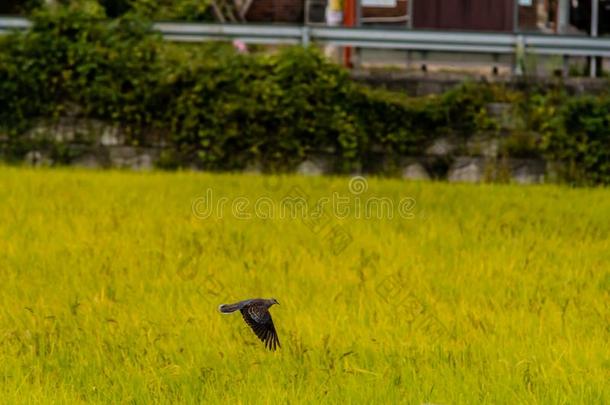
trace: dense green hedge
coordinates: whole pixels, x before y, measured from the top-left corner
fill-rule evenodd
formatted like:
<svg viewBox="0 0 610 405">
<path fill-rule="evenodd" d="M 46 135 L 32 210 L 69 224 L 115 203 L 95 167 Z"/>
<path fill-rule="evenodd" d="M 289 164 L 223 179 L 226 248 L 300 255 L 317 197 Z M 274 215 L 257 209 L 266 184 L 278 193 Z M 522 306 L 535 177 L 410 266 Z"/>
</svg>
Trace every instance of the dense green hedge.
<svg viewBox="0 0 610 405">
<path fill-rule="evenodd" d="M 16 34 L 4 39 L 0 60 L 0 125 L 17 140 L 39 117 L 56 117 L 71 114 L 120 123 L 133 143 L 146 144 L 151 133 L 162 133 L 173 146 L 177 161 L 194 158 L 207 169 L 238 169 L 256 161 L 270 169 L 290 168 L 313 151 L 328 151 L 342 157 L 340 170 L 350 170 L 360 165 L 374 146 L 399 154 L 417 154 L 437 135 L 473 129 L 484 110 L 485 101 L 476 89 L 464 88 L 440 97 L 410 99 L 401 95 L 367 89 L 353 83 L 346 71 L 329 62 L 315 50 L 292 47 L 275 54 L 239 55 L 228 45 L 183 46 L 164 43 L 139 16 L 130 15 L 108 22 L 97 12 L 72 7 L 36 14 L 34 28 L 26 34 Z"/>
<path fill-rule="evenodd" d="M 163 102 L 155 96 L 161 69 L 160 57 L 161 39 L 150 32 L 148 24 L 143 24 L 137 19 L 122 19 L 107 23 L 102 20 L 100 15 L 88 15 L 65 8 L 59 8 L 52 13 L 40 13 L 35 16 L 33 29 L 26 34 L 15 34 L 3 39 L 0 54 L 0 126 L 17 136 L 39 117 L 55 117 L 76 112 L 81 115 L 124 122 L 131 133 L 135 133 L 136 129 L 151 125 Z"/>
<path fill-rule="evenodd" d="M 564 104 L 558 108 L 557 115 L 549 120 L 544 128 L 544 138 L 542 146 L 546 156 L 556 161 L 565 162 L 561 174 L 564 179 L 581 184 L 610 184 L 610 97 L 585 97 L 567 100 Z"/>
<path fill-rule="evenodd" d="M 293 47 L 271 54 L 239 54 L 229 45 L 179 45 L 163 42 L 141 15 L 129 12 L 119 19 L 107 20 L 101 8 L 70 6 L 34 14 L 34 28 L 26 33 L 17 33 L 0 39 L 0 131 L 9 135 L 8 150 L 15 154 L 24 153 L 35 140 L 25 134 L 40 118 L 53 119 L 68 115 L 119 123 L 131 143 L 145 145 L 160 137 L 169 145 L 162 162 L 167 168 L 194 161 L 206 169 L 233 170 L 256 162 L 268 170 L 289 169 L 312 153 L 323 151 L 340 157 L 338 171 L 364 167 L 380 153 L 398 159 L 402 156 L 420 154 L 439 136 L 452 136 L 465 139 L 474 134 L 498 134 L 502 125 L 486 111 L 487 104 L 494 101 L 510 102 L 515 106 L 513 119 L 518 123 L 507 135 L 503 153 L 510 156 L 541 156 L 565 162 L 565 177 L 571 180 L 588 183 L 610 183 L 610 135 L 607 98 L 570 98 L 558 91 L 545 94 L 511 91 L 498 86 L 466 84 L 440 96 L 411 98 L 401 94 L 366 88 L 351 81 L 347 71 L 329 62 L 317 50 Z"/>
</svg>

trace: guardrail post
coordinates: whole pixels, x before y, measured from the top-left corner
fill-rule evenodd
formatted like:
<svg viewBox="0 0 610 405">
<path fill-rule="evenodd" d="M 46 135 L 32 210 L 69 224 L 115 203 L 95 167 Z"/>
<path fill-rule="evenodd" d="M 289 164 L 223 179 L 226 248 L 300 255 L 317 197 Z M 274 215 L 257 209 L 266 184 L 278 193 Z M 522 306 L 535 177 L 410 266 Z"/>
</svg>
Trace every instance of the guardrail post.
<svg viewBox="0 0 610 405">
<path fill-rule="evenodd" d="M 304 48 L 305 47 L 309 46 L 310 42 L 311 32 L 310 27 L 304 25 L 301 29 L 301 44 Z"/>
<path fill-rule="evenodd" d="M 514 73 L 516 76 L 520 76 L 524 74 L 525 60 L 526 52 L 524 39 L 522 35 L 517 35 L 516 39 L 514 61 Z"/>
<path fill-rule="evenodd" d="M 598 17 L 599 13 L 599 0 L 591 0 L 591 37 L 598 37 L 598 27 L 599 21 Z M 590 77 L 597 77 L 597 57 L 592 56 L 594 57 L 590 57 Z"/>
</svg>

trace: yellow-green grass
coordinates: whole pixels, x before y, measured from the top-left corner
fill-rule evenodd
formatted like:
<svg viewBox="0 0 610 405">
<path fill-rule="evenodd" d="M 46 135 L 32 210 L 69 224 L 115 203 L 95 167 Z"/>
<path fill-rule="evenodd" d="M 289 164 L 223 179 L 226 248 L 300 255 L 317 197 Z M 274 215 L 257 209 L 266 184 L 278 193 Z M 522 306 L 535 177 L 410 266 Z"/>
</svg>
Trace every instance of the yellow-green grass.
<svg viewBox="0 0 610 405">
<path fill-rule="evenodd" d="M 348 195 L 348 178 L 267 177 L 248 175 L 31 169 L 0 167 L 0 402 L 5 403 L 432 403 L 445 404 L 504 403 L 595 404 L 610 403 L 610 189 L 573 189 L 555 186 L 456 185 L 369 179 L 368 190 L 358 197 L 414 198 L 413 218 L 373 219 L 331 218 L 331 225 L 346 230 L 353 240 L 341 253 L 323 231 L 319 231 L 300 219 L 239 219 L 230 214 L 202 219 L 193 214 L 193 203 L 210 188 L 215 198 L 270 196 L 275 202 L 296 190 L 314 200 L 337 193 Z M 239 314 L 220 315 L 217 304 L 258 296 L 277 298 L 281 305 L 271 309 L 283 348 L 269 353 L 247 328 Z"/>
</svg>

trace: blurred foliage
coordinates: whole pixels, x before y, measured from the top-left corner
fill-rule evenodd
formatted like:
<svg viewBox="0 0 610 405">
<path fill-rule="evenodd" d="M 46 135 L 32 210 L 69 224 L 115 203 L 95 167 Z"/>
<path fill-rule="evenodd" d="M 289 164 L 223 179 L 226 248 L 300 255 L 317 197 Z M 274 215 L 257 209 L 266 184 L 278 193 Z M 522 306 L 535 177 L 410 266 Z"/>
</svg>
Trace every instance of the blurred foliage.
<svg viewBox="0 0 610 405">
<path fill-rule="evenodd" d="M 0 14 L 27 14 L 40 7 L 44 4 L 44 0 L 4 0 L 0 2 Z"/>
<path fill-rule="evenodd" d="M 205 167 L 229 169 L 239 168 L 252 161 L 261 161 L 272 169 L 297 163 L 313 149 L 332 147 L 347 157 L 353 156 L 353 145 L 350 141 L 356 131 L 349 110 L 349 95 L 354 90 L 347 73 L 327 62 L 316 52 L 299 48 L 288 48 L 274 55 L 249 56 L 226 52 L 217 52 L 215 57 L 204 60 L 188 69 L 183 69 L 174 76 L 170 85 L 176 101 L 171 123 L 176 144 L 182 149 L 194 148 Z"/>
<path fill-rule="evenodd" d="M 169 168 L 193 164 L 212 170 L 238 170 L 254 164 L 268 171 L 288 170 L 314 153 L 324 152 L 339 157 L 337 171 L 362 169 L 380 153 L 396 161 L 407 155 L 421 155 L 436 138 L 452 136 L 464 140 L 474 135 L 483 134 L 503 137 L 502 155 L 509 157 L 542 157 L 565 164 L 564 178 L 577 183 L 610 183 L 610 124 L 608 99 L 603 97 L 570 97 L 558 89 L 544 90 L 532 88 L 512 90 L 500 85 L 465 83 L 442 95 L 415 98 L 399 93 L 367 88 L 352 81 L 347 71 L 329 61 L 313 48 L 289 47 L 272 54 L 257 53 L 241 54 L 228 44 L 174 44 L 166 42 L 151 29 L 149 20 L 164 3 L 138 1 L 129 3 L 80 1 L 37 11 L 33 15 L 34 27 L 27 32 L 13 34 L 0 39 L 0 132 L 8 134 L 10 143 L 4 150 L 25 152 L 32 140 L 27 131 L 42 119 L 58 120 L 66 116 L 99 120 L 119 125 L 129 143 L 141 145 L 163 142 L 168 149 L 159 165 Z M 490 113 L 489 106 L 493 103 L 509 105 L 511 110 L 502 117 Z M 118 19 L 106 20 L 107 13 L 122 14 Z"/>
<path fill-rule="evenodd" d="M 573 99 L 569 99 L 559 108 L 555 119 L 550 120 L 545 129 L 542 147 L 546 155 L 553 160 L 564 162 L 561 173 L 563 178 L 577 184 L 610 184 L 610 99 L 606 97 L 598 97 L 586 96 Z"/>
<path fill-rule="evenodd" d="M 228 44 L 188 45 L 168 44 L 151 31 L 146 19 L 134 11 L 109 22 L 104 19 L 104 11 L 95 2 L 82 2 L 35 13 L 33 30 L 4 38 L 0 58 L 0 126 L 18 142 L 28 141 L 27 130 L 40 118 L 71 116 L 99 119 L 119 124 L 130 142 L 137 144 L 151 143 L 150 133 L 162 134 L 175 151 L 165 155 L 163 166 L 176 166 L 167 157 L 172 156 L 180 161 L 195 161 L 206 169 L 239 169 L 256 162 L 271 171 L 291 168 L 312 152 L 323 151 L 341 156 L 339 171 L 359 168 L 374 146 L 396 154 L 416 154 L 437 135 L 444 135 L 454 130 L 465 132 L 479 125 L 486 101 L 478 89 L 468 85 L 440 97 L 417 99 L 383 91 L 371 91 L 352 82 L 347 71 L 329 62 L 317 50 L 298 47 L 286 48 L 274 54 L 239 54 Z"/>
<path fill-rule="evenodd" d="M 136 129 L 153 125 L 154 117 L 163 106 L 156 94 L 160 65 L 159 53 L 163 43 L 159 36 L 150 31 L 150 26 L 139 19 L 128 16 L 108 23 L 103 20 L 103 12 L 100 8 L 83 6 L 58 7 L 51 10 L 35 13 L 33 17 L 34 27 L 24 35 L 18 33 L 4 38 L 0 55 L 0 125 L 13 134 L 18 134 L 32 124 L 33 119 L 41 117 L 59 117 L 66 114 L 77 114 L 89 117 L 120 121 L 129 134 L 136 134 Z"/>
<path fill-rule="evenodd" d="M 129 12 L 138 12 L 152 19 L 161 20 L 212 21 L 213 19 L 209 9 L 211 1 L 207 0 L 98 0 L 105 10 L 108 16 L 112 18 L 119 17 Z"/>
</svg>

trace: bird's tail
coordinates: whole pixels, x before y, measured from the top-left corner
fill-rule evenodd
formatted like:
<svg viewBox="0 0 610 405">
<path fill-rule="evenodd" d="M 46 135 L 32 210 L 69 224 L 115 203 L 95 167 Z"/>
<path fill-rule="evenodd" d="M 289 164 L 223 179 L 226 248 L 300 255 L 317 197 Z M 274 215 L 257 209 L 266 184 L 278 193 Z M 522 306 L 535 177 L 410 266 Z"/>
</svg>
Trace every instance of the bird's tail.
<svg viewBox="0 0 610 405">
<path fill-rule="evenodd" d="M 234 304 L 223 304 L 218 307 L 219 311 L 222 313 L 231 313 L 237 310 L 241 309 L 241 303 L 236 303 Z"/>
</svg>

